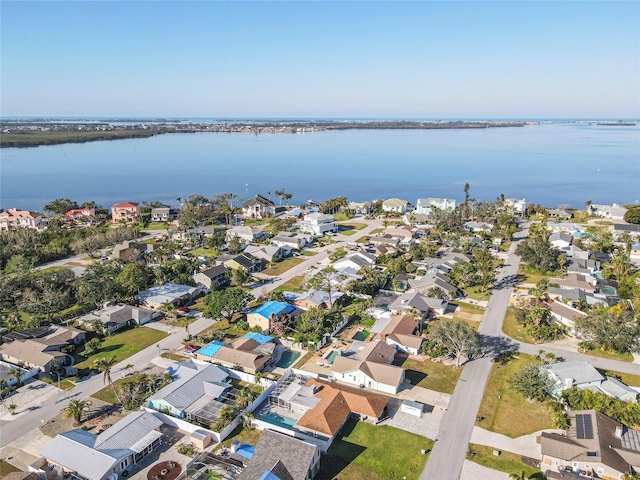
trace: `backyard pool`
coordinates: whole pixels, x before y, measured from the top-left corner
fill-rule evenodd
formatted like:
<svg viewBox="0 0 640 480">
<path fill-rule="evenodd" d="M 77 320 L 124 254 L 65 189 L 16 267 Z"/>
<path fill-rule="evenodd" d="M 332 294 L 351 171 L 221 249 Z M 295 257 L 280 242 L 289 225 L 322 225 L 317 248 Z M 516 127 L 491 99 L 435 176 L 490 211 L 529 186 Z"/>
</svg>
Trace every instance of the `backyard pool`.
<svg viewBox="0 0 640 480">
<path fill-rule="evenodd" d="M 370 333 L 369 332 L 365 330 L 360 330 L 362 331 L 358 331 L 353 337 L 354 340 L 364 341 L 365 339 L 369 337 Z"/>
<path fill-rule="evenodd" d="M 286 368 L 290 367 L 300 356 L 300 353 L 294 351 L 288 350 L 284 352 L 279 360 L 276 364 L 277 367 Z"/>
<path fill-rule="evenodd" d="M 277 414 L 272 412 L 268 412 L 270 413 L 263 414 L 258 417 L 260 421 L 261 420 L 274 425 L 291 430 L 295 424 L 297 420 L 286 417 Z"/>
<path fill-rule="evenodd" d="M 332 350 L 325 358 L 332 364 L 337 356 L 341 354 L 340 353 L 338 350 Z"/>
</svg>

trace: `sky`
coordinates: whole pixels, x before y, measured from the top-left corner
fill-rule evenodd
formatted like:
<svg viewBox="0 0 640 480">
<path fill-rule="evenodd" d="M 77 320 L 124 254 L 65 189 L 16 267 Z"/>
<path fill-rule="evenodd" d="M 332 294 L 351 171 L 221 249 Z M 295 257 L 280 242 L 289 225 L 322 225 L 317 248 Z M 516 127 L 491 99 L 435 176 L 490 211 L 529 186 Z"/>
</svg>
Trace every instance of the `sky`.
<svg viewBox="0 0 640 480">
<path fill-rule="evenodd" d="M 107 1 L 0 1 L 0 116 L 95 116 L 263 118 L 640 118 L 640 1 L 508 1 L 316 2 L 294 1 L 231 2 L 217 1 Z"/>
</svg>

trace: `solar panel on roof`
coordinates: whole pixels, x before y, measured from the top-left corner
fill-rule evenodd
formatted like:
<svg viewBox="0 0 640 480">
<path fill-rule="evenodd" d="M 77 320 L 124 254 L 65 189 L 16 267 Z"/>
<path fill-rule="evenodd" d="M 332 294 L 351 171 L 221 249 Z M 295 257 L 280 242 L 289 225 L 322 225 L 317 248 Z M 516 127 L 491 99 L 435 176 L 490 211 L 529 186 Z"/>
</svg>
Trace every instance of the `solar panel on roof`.
<svg viewBox="0 0 640 480">
<path fill-rule="evenodd" d="M 576 417 L 576 423 L 577 439 L 593 439 L 594 437 L 592 419 L 591 415 L 587 414 L 577 414 Z"/>
<path fill-rule="evenodd" d="M 584 427 L 585 439 L 593 439 L 594 435 L 591 415 L 584 415 Z"/>
</svg>

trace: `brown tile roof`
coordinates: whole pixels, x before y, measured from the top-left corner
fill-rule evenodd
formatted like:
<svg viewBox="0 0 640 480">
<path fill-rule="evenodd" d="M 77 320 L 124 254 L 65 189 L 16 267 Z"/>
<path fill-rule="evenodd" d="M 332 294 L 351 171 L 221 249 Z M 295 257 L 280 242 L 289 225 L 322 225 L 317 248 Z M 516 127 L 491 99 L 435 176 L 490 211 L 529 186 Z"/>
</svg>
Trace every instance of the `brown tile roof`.
<svg viewBox="0 0 640 480">
<path fill-rule="evenodd" d="M 9 356 L 19 361 L 23 361 L 32 365 L 36 365 L 42 368 L 46 366 L 55 357 L 66 355 L 56 351 L 43 351 L 47 346 L 33 339 L 29 339 L 22 341 L 17 340 L 0 346 L 0 356 Z"/>
<path fill-rule="evenodd" d="M 139 203 L 131 202 L 121 202 L 112 205 L 112 208 L 125 208 L 136 207 L 140 204 Z"/>
<path fill-rule="evenodd" d="M 258 347 L 260 344 L 253 339 L 241 337 L 234 341 L 231 345 L 234 349 L 246 351 L 251 351 Z"/>
<path fill-rule="evenodd" d="M 386 338 L 385 335 L 389 335 L 394 333 L 399 334 L 412 334 L 416 327 L 416 321 L 412 316 L 408 315 L 392 315 L 390 321 L 380 334 L 382 339 Z"/>
<path fill-rule="evenodd" d="M 394 348 L 381 341 L 369 342 L 363 349 L 354 356 L 359 360 L 388 364 L 392 362 L 396 352 Z"/>
<path fill-rule="evenodd" d="M 222 347 L 213 355 L 212 359 L 231 364 L 237 365 L 254 370 L 259 370 L 270 358 L 270 356 L 250 351 L 239 350 L 229 347 Z"/>
<path fill-rule="evenodd" d="M 552 301 L 554 302 L 549 302 L 548 307 L 551 312 L 556 314 L 564 318 L 574 321 L 581 317 L 586 316 L 586 313 L 580 311 L 569 307 L 565 305 L 560 302 Z"/>
</svg>

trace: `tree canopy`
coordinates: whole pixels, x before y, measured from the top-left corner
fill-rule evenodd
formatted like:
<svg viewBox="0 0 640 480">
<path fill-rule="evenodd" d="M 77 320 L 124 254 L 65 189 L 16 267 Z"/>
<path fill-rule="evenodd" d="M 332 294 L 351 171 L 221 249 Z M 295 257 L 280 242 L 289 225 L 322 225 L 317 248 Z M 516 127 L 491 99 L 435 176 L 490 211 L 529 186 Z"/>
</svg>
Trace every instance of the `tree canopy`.
<svg viewBox="0 0 640 480">
<path fill-rule="evenodd" d="M 539 364 L 531 363 L 524 366 L 514 373 L 508 381 L 514 391 L 520 393 L 529 399 L 534 399 L 540 401 L 544 401 L 549 395 L 548 391 L 552 388 L 553 382 L 546 373 L 542 372 Z"/>
<path fill-rule="evenodd" d="M 211 318 L 216 319 L 221 317 L 231 321 L 234 315 L 239 312 L 248 305 L 251 300 L 253 300 L 253 296 L 240 287 L 231 287 L 224 290 L 217 291 L 213 291 L 204 297 L 204 306 L 203 315 L 207 318 Z"/>
<path fill-rule="evenodd" d="M 561 253 L 557 248 L 553 247 L 549 240 L 545 237 L 541 236 L 533 236 L 521 242 L 516 249 L 516 252 L 527 265 L 541 272 L 551 272 L 556 271 L 559 267 L 558 258 Z"/>
<path fill-rule="evenodd" d="M 594 346 L 610 351 L 621 353 L 632 352 L 640 352 L 640 323 L 631 310 L 617 306 L 608 308 L 603 306 L 592 310 L 584 317 L 578 317 L 575 321 L 575 328 L 578 333 Z"/>
<path fill-rule="evenodd" d="M 444 320 L 437 323 L 434 328 L 429 331 L 429 340 L 440 346 L 450 355 L 456 358 L 456 366 L 459 367 L 463 356 L 470 358 L 479 353 L 479 338 L 477 332 L 468 324 L 462 321 L 448 320 Z"/>
</svg>

